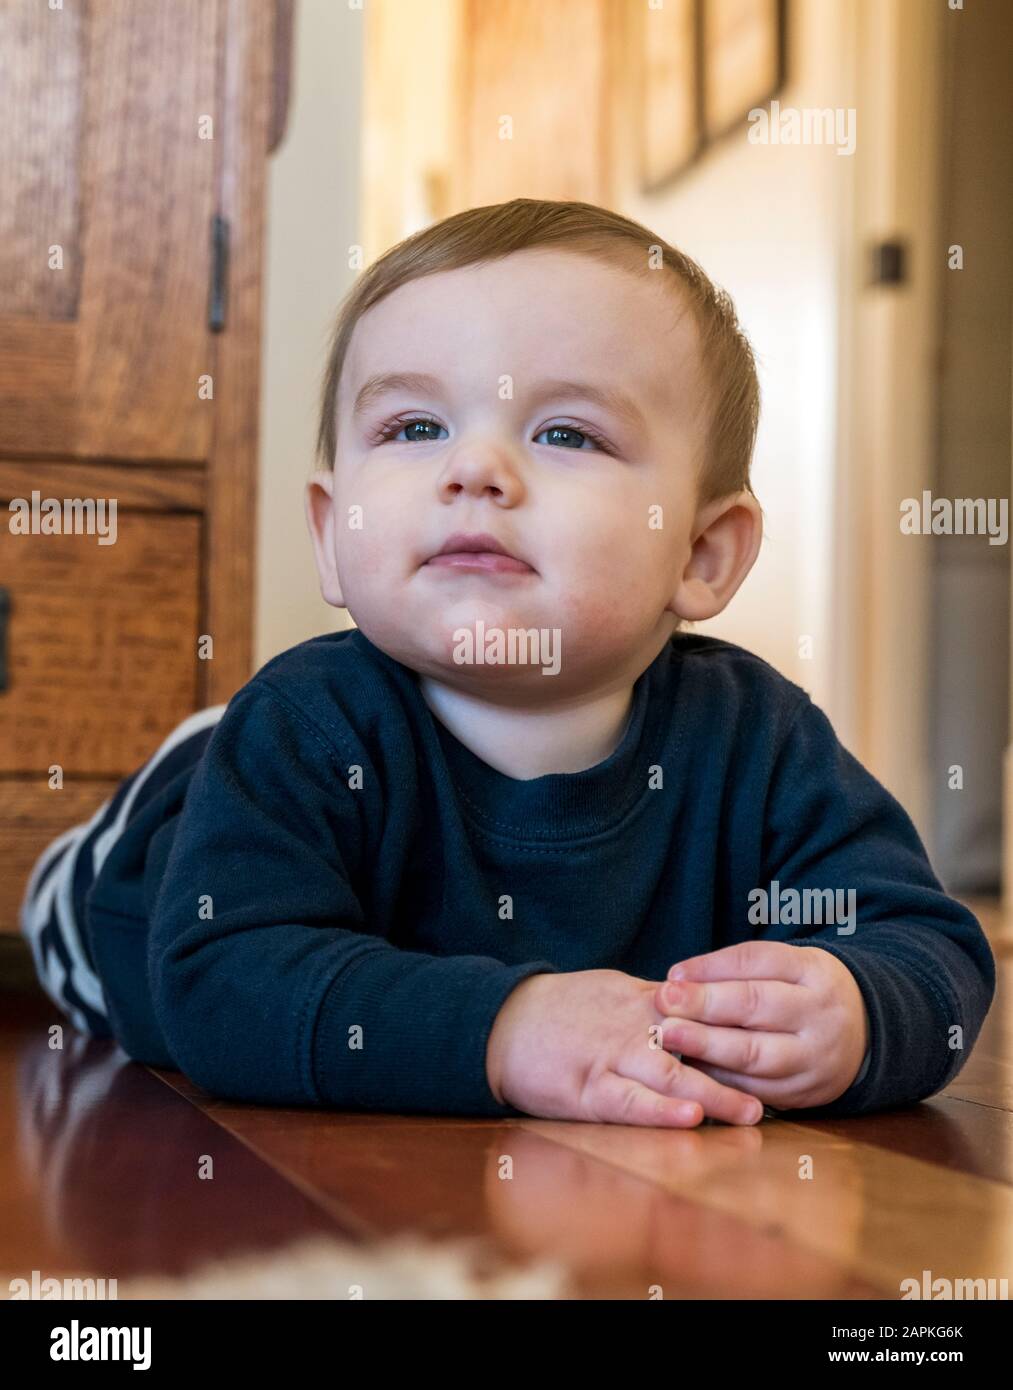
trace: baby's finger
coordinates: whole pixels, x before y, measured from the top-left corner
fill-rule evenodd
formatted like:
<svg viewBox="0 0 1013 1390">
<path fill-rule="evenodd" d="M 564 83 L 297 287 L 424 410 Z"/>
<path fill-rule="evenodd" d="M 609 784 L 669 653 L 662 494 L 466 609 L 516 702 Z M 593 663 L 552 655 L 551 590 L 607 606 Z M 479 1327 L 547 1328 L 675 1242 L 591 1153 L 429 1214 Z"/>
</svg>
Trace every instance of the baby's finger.
<svg viewBox="0 0 1013 1390">
<path fill-rule="evenodd" d="M 694 1019 L 707 1024 L 781 1032 L 801 1030 L 813 1005 L 812 993 L 803 987 L 776 980 L 745 980 L 708 983 L 689 981 L 665 983 L 655 992 L 655 1008 L 663 1015 Z"/>
<path fill-rule="evenodd" d="M 633 1078 L 618 1075 L 614 1072 L 606 1072 L 596 1078 L 589 1093 L 589 1111 L 585 1118 L 597 1122 L 661 1127 L 688 1128 L 697 1126 L 703 1120 L 703 1110 L 697 1103 L 660 1094 Z"/>
<path fill-rule="evenodd" d="M 825 1091 L 819 1092 L 819 1079 L 809 1070 L 798 1072 L 790 1076 L 775 1080 L 752 1078 L 703 1062 L 694 1061 L 694 1065 L 720 1083 L 737 1087 L 743 1091 L 755 1094 L 767 1108 L 787 1110 L 820 1104 L 828 1097 Z"/>
<path fill-rule="evenodd" d="M 667 979 L 680 978 L 703 981 L 761 979 L 780 980 L 794 984 L 802 983 L 806 961 L 799 947 L 782 942 L 753 939 L 686 959 L 673 965 L 668 972 Z"/>
<path fill-rule="evenodd" d="M 734 1124 L 752 1124 L 762 1117 L 762 1107 L 750 1096 L 720 1083 L 689 1064 L 684 1064 L 661 1048 L 639 1047 L 626 1053 L 616 1065 L 617 1074 L 630 1078 L 650 1087 L 659 1094 L 699 1103 L 708 1117 Z"/>
<path fill-rule="evenodd" d="M 666 1049 L 691 1057 L 695 1061 L 705 1061 L 731 1072 L 766 1078 L 777 1078 L 795 1074 L 801 1069 L 804 1058 L 803 1045 L 798 1035 L 737 1028 L 725 1028 L 702 1024 L 692 1019 L 672 1018 L 662 1023 L 661 1042 Z"/>
<path fill-rule="evenodd" d="M 749 1076 L 722 1068 L 706 1062 L 694 1060 L 694 1065 L 710 1078 L 724 1085 L 731 1086 L 757 1097 L 766 1105 L 773 1107 L 799 1105 L 798 1096 L 805 1093 L 809 1085 L 808 1074 L 795 1073 L 791 1076 L 775 1080 Z"/>
</svg>

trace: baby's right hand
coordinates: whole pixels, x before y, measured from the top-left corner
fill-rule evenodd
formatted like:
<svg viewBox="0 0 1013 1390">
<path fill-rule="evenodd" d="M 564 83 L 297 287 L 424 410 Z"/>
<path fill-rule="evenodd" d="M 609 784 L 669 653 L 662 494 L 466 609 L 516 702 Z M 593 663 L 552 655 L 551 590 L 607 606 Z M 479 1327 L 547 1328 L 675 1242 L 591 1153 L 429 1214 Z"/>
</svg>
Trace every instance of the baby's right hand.
<svg viewBox="0 0 1013 1390">
<path fill-rule="evenodd" d="M 642 980 L 614 969 L 531 975 L 511 992 L 495 1019 L 487 1047 L 486 1066 L 490 1086 L 497 1099 L 529 1114 L 544 1118 L 669 1127 L 694 1127 L 706 1116 L 735 1124 L 753 1124 L 762 1117 L 762 1105 L 752 1096 L 722 1084 L 662 1049 L 659 1026 L 665 1018 L 655 1008 L 653 998 L 659 982 Z"/>
</svg>

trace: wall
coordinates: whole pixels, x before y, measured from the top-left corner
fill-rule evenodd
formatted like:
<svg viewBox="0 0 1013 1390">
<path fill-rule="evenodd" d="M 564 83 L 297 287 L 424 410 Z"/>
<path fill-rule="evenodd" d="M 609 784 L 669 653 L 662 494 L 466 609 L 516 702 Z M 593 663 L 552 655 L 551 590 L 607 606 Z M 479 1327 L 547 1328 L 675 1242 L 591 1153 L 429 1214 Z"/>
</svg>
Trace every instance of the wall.
<svg viewBox="0 0 1013 1390">
<path fill-rule="evenodd" d="M 335 0 L 297 0 L 287 134 L 269 162 L 263 351 L 255 651 L 258 666 L 275 654 L 318 633 L 347 626 L 347 613 L 330 608 L 320 596 L 303 509 L 303 487 L 314 463 L 319 384 L 335 308 L 355 277 L 348 267 L 348 248 L 359 241 L 359 198 L 363 13 Z"/>
<path fill-rule="evenodd" d="M 834 538 L 832 507 L 835 454 L 838 298 L 843 291 L 839 263 L 853 158 L 826 146 L 749 144 L 746 125 L 716 146 L 666 193 L 624 196 L 620 210 L 640 220 L 699 261 L 712 278 L 730 292 L 757 355 L 763 401 L 752 483 L 766 515 L 765 541 L 755 567 L 725 613 L 695 629 L 734 641 L 758 653 L 806 689 L 836 719 L 835 694 L 832 679 L 831 561 Z M 827 108 L 853 105 L 846 87 L 850 10 L 837 4 L 796 0 L 788 6 L 787 85 L 778 98 L 782 106 Z M 800 639 L 808 635 L 814 643 L 812 660 L 799 656 Z"/>
</svg>

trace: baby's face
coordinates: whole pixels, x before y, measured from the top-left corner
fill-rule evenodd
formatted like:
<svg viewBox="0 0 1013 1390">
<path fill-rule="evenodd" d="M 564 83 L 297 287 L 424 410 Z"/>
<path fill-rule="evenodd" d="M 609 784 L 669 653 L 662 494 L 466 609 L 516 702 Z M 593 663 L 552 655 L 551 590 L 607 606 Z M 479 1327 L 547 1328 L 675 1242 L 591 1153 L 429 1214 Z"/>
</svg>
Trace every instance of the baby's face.
<svg viewBox="0 0 1013 1390">
<path fill-rule="evenodd" d="M 417 280 L 398 289 L 364 315 L 353 333 L 342 375 L 338 404 L 338 443 L 333 478 L 317 474 L 333 498 L 311 484 L 309 509 L 324 597 L 346 608 L 369 639 L 410 668 L 463 689 L 529 700 L 577 693 L 641 671 L 674 628 L 696 511 L 696 473 L 703 428 L 696 328 L 665 271 L 642 279 L 573 252 L 538 250 Z M 476 633 L 515 629 L 558 630 L 559 671 L 550 677 L 539 665 L 459 664 L 461 629 Z M 434 559 L 454 534 L 493 536 L 514 559 Z"/>
</svg>

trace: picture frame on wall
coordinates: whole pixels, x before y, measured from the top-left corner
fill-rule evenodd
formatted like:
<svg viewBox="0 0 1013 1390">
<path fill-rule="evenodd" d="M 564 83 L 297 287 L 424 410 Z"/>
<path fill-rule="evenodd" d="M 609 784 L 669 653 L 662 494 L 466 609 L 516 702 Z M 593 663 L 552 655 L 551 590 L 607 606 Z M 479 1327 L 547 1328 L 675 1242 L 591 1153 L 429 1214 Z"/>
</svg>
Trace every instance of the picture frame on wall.
<svg viewBox="0 0 1013 1390">
<path fill-rule="evenodd" d="M 660 9 L 644 4 L 637 17 L 642 79 L 640 95 L 641 183 L 646 192 L 662 187 L 684 170 L 697 156 L 701 135 L 699 114 L 701 101 L 700 86 L 698 0 L 666 0 Z"/>
<path fill-rule="evenodd" d="M 743 125 L 751 109 L 770 102 L 785 82 L 786 0 L 660 0 L 657 4 L 634 2 L 642 86 L 639 94 L 641 187 L 646 192 L 658 191 L 686 171 L 715 142 Z"/>
<path fill-rule="evenodd" d="M 735 129 L 747 118 L 749 111 L 770 101 L 782 85 L 784 61 L 784 0 L 704 0 L 700 8 L 702 69 L 701 73 L 703 141 L 708 143 Z"/>
</svg>

